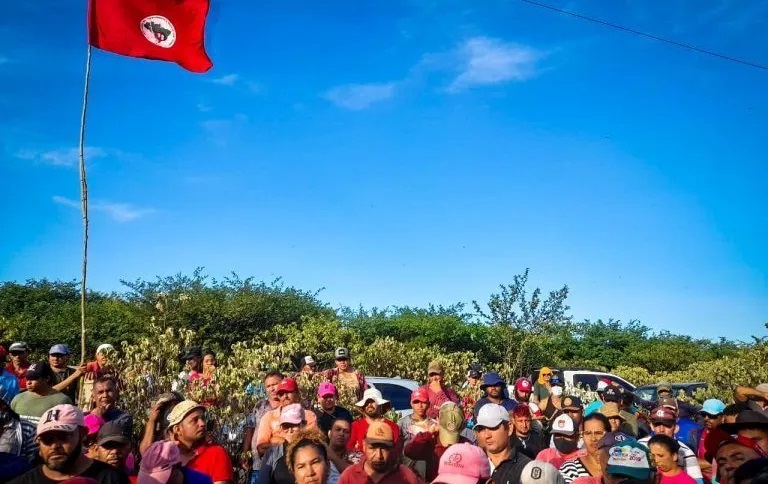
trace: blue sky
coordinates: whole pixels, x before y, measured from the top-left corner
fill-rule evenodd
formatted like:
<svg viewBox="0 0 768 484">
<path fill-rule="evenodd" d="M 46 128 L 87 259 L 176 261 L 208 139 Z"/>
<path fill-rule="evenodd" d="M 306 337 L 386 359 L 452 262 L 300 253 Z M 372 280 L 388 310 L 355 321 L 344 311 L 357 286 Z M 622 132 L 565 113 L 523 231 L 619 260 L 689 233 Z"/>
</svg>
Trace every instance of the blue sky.
<svg viewBox="0 0 768 484">
<path fill-rule="evenodd" d="M 768 72 L 710 57 L 547 11 L 515 0 L 478 2 L 416 0 L 319 2 L 213 0 L 206 46 L 216 66 L 206 75 L 193 75 L 174 65 L 94 52 L 87 145 L 92 208 L 90 287 L 119 290 L 119 280 L 191 271 L 201 265 L 216 277 L 232 271 L 269 280 L 281 275 L 287 283 L 309 289 L 325 287 L 322 297 L 333 304 L 379 306 L 483 300 L 501 283 L 530 266 L 532 283 L 548 291 L 568 283 L 573 314 L 578 318 L 636 318 L 653 328 L 707 337 L 762 335 L 768 315 L 768 167 L 768 96 L 764 95 Z M 0 280 L 79 277 L 81 233 L 76 149 L 85 56 L 85 2 L 37 0 L 7 4 L 0 22 L 0 233 Z M 763 64 L 767 63 L 767 0 L 574 1 L 547 0 L 552 5 Z"/>
</svg>

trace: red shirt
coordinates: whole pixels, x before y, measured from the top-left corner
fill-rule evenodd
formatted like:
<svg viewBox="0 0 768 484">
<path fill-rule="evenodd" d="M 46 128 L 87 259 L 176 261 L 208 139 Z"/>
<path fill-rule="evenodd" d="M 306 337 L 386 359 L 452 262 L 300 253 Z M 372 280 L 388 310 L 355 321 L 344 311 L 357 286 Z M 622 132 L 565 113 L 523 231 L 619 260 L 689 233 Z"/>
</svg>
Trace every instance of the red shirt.
<svg viewBox="0 0 768 484">
<path fill-rule="evenodd" d="M 210 477 L 214 483 L 220 481 L 234 481 L 233 469 L 230 457 L 227 452 L 222 446 L 215 444 L 204 444 L 194 450 L 196 455 L 185 465 L 189 468 L 204 474 Z"/>
<path fill-rule="evenodd" d="M 404 455 L 409 458 L 417 461 L 422 460 L 426 462 L 426 478 L 427 482 L 431 482 L 437 477 L 440 459 L 448 448 L 441 443 L 437 434 L 429 432 L 422 432 L 415 435 L 413 439 L 404 447 Z M 471 441 L 460 435 L 458 443 L 468 443 Z"/>
<path fill-rule="evenodd" d="M 429 418 L 438 419 L 440 407 L 447 402 L 451 402 L 459 404 L 460 400 L 455 391 L 446 386 L 441 386 L 441 390 L 438 392 L 433 391 L 428 383 L 420 387 L 428 392 L 429 400 L 429 406 L 427 412 L 427 417 Z"/>
<path fill-rule="evenodd" d="M 363 451 L 363 444 L 369 425 L 367 418 L 360 418 L 352 423 L 351 428 L 350 438 L 347 444 L 347 450 Z M 395 446 L 397 450 L 400 439 L 400 429 L 395 423 L 387 419 L 383 419 L 383 422 L 390 426 L 393 432 Z"/>
<path fill-rule="evenodd" d="M 19 391 L 26 391 L 26 380 L 27 370 L 31 364 L 27 364 L 27 366 L 22 368 L 16 369 L 13 363 L 11 362 L 7 364 L 6 370 L 12 374 L 17 378 L 19 385 Z"/>
<path fill-rule="evenodd" d="M 377 484 L 421 484 L 421 479 L 416 475 L 414 471 L 403 465 L 399 465 L 391 472 L 378 481 L 374 481 L 366 474 L 364 467 L 365 463 L 361 462 L 345 469 L 338 480 L 338 484 L 374 484 L 374 482 Z"/>
</svg>

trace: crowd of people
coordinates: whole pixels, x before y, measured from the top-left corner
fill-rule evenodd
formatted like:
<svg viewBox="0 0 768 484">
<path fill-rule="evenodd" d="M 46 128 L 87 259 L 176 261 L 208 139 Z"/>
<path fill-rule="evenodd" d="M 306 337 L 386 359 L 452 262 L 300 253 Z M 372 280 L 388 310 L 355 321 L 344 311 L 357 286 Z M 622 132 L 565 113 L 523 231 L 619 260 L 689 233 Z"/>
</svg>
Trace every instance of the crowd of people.
<svg viewBox="0 0 768 484">
<path fill-rule="evenodd" d="M 602 380 L 596 389 L 597 399 L 587 405 L 549 368 L 542 368 L 534 381 L 522 376 L 510 384 L 499 374 L 471 365 L 461 388 L 450 388 L 439 360 L 428 364 L 426 382 L 410 394 L 411 412 L 401 417 L 392 413 L 391 403 L 352 366 L 348 348 L 336 348 L 334 367 L 320 372 L 312 355 L 302 358 L 297 373 L 268 372 L 261 383 L 267 396 L 252 409 L 242 434 L 242 454 L 234 456 L 216 441 L 206 414 L 211 406 L 226 406 L 228 396 L 216 392 L 216 354 L 192 348 L 184 354 L 185 368 L 171 392 L 161 394 L 147 411 L 146 425 L 134 433 L 134 417 L 121 408 L 121 374 L 109 364 L 110 345 L 99 345 L 94 362 L 69 366 L 70 348 L 60 343 L 50 348 L 47 361 L 31 362 L 29 345 L 18 341 L 0 350 L 3 368 L 0 379 L 0 482 L 19 484 L 47 483 L 232 484 L 241 476 L 250 484 L 488 484 L 768 484 L 768 383 L 752 388 L 735 385 L 732 403 L 709 398 L 700 407 L 679 400 L 668 383 L 658 383 L 656 401 L 643 402 L 616 382 Z M 186 385 L 209 388 L 209 397 L 198 401 L 183 396 Z M 316 395 L 304 395 L 297 381 L 304 377 L 318 381 Z M 356 396 L 349 409 L 341 406 L 339 394 Z"/>
</svg>

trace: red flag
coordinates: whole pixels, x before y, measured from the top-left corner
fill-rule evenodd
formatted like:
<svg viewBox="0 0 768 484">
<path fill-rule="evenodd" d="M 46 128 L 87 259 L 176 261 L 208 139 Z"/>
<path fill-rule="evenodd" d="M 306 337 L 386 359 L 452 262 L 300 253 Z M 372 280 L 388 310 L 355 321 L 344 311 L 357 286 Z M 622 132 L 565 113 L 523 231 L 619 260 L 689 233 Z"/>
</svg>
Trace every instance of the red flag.
<svg viewBox="0 0 768 484">
<path fill-rule="evenodd" d="M 205 50 L 204 41 L 205 22 L 209 8 L 209 0 L 90 0 L 88 25 L 89 29 L 89 42 L 92 46 L 121 55 L 174 62 L 188 70 L 199 73 L 207 72 L 213 65 Z"/>
</svg>

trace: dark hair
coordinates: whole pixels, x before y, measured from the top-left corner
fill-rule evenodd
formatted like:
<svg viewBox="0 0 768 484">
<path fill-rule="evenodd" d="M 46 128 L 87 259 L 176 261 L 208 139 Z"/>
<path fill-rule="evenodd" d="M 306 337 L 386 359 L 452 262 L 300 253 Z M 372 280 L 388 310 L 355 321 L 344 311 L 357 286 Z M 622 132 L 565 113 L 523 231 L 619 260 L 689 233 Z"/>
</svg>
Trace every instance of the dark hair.
<svg viewBox="0 0 768 484">
<path fill-rule="evenodd" d="M 204 357 L 210 355 L 212 356 L 215 361 L 216 359 L 216 353 L 212 350 L 205 350 L 202 355 L 204 359 Z"/>
<path fill-rule="evenodd" d="M 738 403 L 732 404 L 726 405 L 722 413 L 725 416 L 734 416 L 738 415 L 742 411 L 750 409 L 747 405 Z"/>
<path fill-rule="evenodd" d="M 648 443 L 648 447 L 654 444 L 658 444 L 663 446 L 672 454 L 676 454 L 680 448 L 680 444 L 674 439 L 666 435 L 660 435 L 656 435 L 651 438 Z"/>
<path fill-rule="evenodd" d="M 332 422 L 330 428 L 332 429 L 336 422 L 339 421 L 343 421 L 351 425 L 352 424 L 352 420 L 350 418 L 344 417 L 336 417 Z"/>
<path fill-rule="evenodd" d="M 264 380 L 268 378 L 275 377 L 279 377 L 281 380 L 285 378 L 284 374 L 281 371 L 277 370 L 271 370 L 265 375 Z"/>
<path fill-rule="evenodd" d="M 608 418 L 604 415 L 598 412 L 594 412 L 586 416 L 583 420 L 583 424 L 586 424 L 586 422 L 594 420 L 601 422 L 606 432 L 611 432 L 611 426 Z"/>
<path fill-rule="evenodd" d="M 306 429 L 300 431 L 295 437 L 294 441 L 289 444 L 286 450 L 285 457 L 288 469 L 293 473 L 293 467 L 296 454 L 301 448 L 308 447 L 313 447 L 322 457 L 328 463 L 329 460 L 326 445 L 326 439 L 318 429 Z"/>
<path fill-rule="evenodd" d="M 734 484 L 740 484 L 745 481 L 749 480 L 751 484 L 764 484 L 768 483 L 768 458 L 760 458 L 745 462 L 735 470 L 733 477 Z"/>
</svg>

